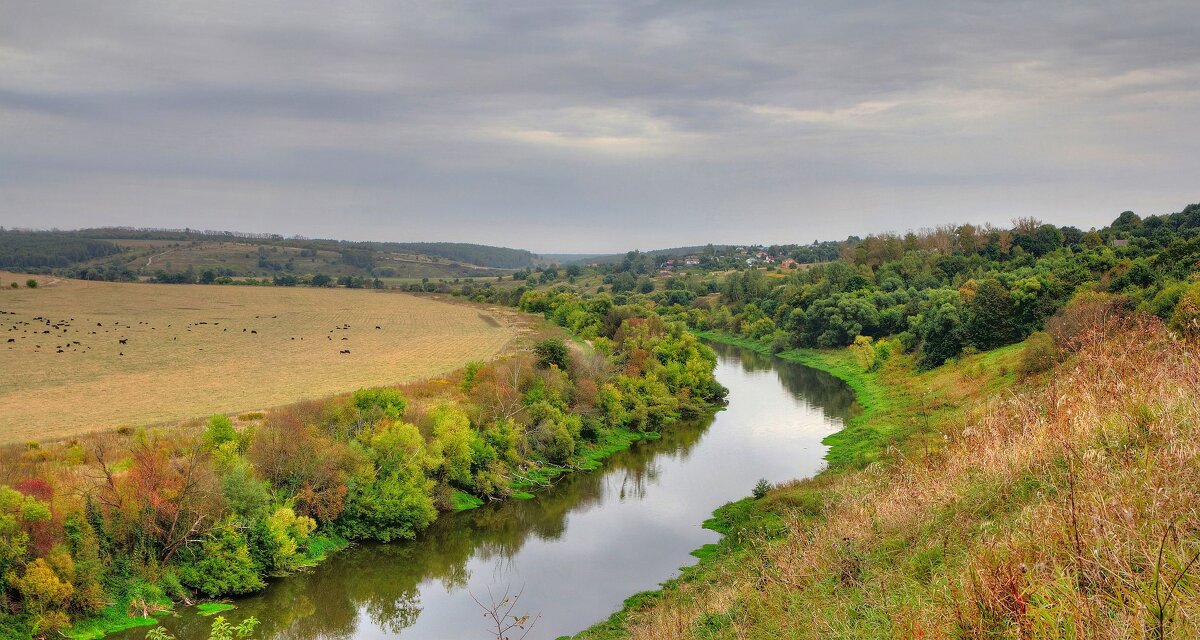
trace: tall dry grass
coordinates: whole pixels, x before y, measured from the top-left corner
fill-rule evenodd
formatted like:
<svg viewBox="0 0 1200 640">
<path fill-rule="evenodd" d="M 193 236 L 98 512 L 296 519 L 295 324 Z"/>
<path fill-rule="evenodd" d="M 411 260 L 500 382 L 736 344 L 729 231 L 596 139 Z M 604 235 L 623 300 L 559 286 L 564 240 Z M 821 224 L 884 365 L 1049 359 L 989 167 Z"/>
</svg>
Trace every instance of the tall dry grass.
<svg viewBox="0 0 1200 640">
<path fill-rule="evenodd" d="M 1112 319 L 1077 336 L 1071 358 L 1048 378 L 1044 388 L 993 399 L 970 414 L 963 424 L 944 429 L 946 444 L 940 450 L 910 458 L 901 455 L 861 472 L 822 477 L 793 487 L 822 493 L 826 502 L 822 518 L 790 515 L 783 539 L 753 541 L 731 562 L 717 563 L 704 581 L 686 583 L 668 592 L 656 607 L 633 614 L 632 638 L 733 637 L 1200 638 L 1200 356 L 1196 348 L 1175 340 L 1157 321 Z M 712 624 L 717 613 L 725 616 L 725 624 Z"/>
</svg>

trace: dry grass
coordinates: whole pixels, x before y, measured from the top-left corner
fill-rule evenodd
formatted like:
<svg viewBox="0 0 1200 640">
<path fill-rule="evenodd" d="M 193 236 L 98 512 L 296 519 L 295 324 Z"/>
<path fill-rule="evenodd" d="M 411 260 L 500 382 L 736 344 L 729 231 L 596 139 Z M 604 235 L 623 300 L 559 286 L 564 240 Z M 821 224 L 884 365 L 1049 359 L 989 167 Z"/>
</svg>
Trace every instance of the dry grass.
<svg viewBox="0 0 1200 640">
<path fill-rule="evenodd" d="M 211 414 L 254 410 L 342 392 L 362 386 L 401 383 L 445 373 L 472 359 L 485 359 L 501 351 L 518 332 L 513 313 L 394 293 L 332 289 L 124 284 L 59 280 L 42 277 L 39 289 L 0 290 L 0 439 L 0 443 L 50 439 L 93 431 L 171 421 Z M 0 282 L 24 281 L 28 276 L 0 273 Z"/>
<path fill-rule="evenodd" d="M 786 536 L 758 539 L 700 574 L 703 578 L 672 587 L 657 605 L 631 614 L 630 635 L 636 638 L 702 637 L 1111 638 L 1200 638 L 1200 357 L 1194 347 L 1172 340 L 1158 323 L 1139 321 L 1086 334 L 1074 359 L 1047 379 L 1045 388 L 992 399 L 958 425 L 942 424 L 947 443 L 927 455 L 895 456 L 860 472 L 826 475 L 779 490 L 819 494 L 825 502 L 821 517 L 797 515 L 785 518 Z M 729 599 L 724 590 L 738 584 L 737 602 L 724 608 L 726 624 L 711 625 L 713 604 Z M 947 377 L 943 372 L 923 380 L 932 384 Z"/>
</svg>

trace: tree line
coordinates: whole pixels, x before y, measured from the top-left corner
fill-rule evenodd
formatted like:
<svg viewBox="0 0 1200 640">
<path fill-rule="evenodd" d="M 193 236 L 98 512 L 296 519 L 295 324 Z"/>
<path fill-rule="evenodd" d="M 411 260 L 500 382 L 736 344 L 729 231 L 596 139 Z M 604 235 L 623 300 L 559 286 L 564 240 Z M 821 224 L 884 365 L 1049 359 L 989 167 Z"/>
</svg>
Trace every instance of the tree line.
<svg viewBox="0 0 1200 640">
<path fill-rule="evenodd" d="M 723 331 L 741 337 L 770 342 L 775 349 L 845 347 L 860 337 L 894 340 L 899 349 L 917 353 L 921 367 L 935 367 L 967 350 L 983 351 L 1019 341 L 1044 328 L 1048 319 L 1079 294 L 1098 296 L 1112 304 L 1157 315 L 1181 331 L 1192 331 L 1191 300 L 1200 294 L 1193 277 L 1200 266 L 1200 205 L 1192 205 L 1177 213 L 1143 219 L 1127 211 L 1105 229 L 1086 232 L 1021 218 L 1009 229 L 953 225 L 919 233 L 874 235 L 842 246 L 840 260 L 773 277 L 762 270 L 750 269 L 730 274 L 721 283 L 718 298 L 702 298 L 665 312 L 697 329 Z"/>
</svg>

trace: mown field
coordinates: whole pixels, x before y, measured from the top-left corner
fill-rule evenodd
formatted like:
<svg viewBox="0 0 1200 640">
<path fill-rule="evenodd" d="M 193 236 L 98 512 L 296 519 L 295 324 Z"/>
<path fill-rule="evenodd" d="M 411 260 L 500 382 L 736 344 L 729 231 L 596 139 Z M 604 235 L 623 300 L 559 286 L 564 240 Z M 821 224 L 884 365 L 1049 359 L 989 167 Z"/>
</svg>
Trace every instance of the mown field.
<svg viewBox="0 0 1200 640">
<path fill-rule="evenodd" d="M 408 295 L 363 290 L 109 283 L 41 278 L 39 288 L 8 289 L 9 282 L 24 282 L 28 276 L 0 272 L 5 288 L 0 293 L 0 443 L 59 438 L 87 432 L 265 408 L 368 386 L 398 383 L 436 376 L 475 359 L 485 359 L 500 352 L 519 331 L 511 311 L 488 310 Z"/>
</svg>

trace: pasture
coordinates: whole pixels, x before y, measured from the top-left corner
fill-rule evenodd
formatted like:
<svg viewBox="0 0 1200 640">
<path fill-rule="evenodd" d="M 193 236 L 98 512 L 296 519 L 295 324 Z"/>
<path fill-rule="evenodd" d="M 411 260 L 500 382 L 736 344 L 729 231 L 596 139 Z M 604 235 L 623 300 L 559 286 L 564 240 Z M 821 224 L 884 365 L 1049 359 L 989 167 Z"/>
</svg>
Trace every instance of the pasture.
<svg viewBox="0 0 1200 640">
<path fill-rule="evenodd" d="M 519 331 L 515 312 L 499 309 L 490 310 L 404 294 L 364 290 L 115 283 L 57 280 L 41 275 L 39 288 L 8 289 L 8 282 L 23 282 L 30 276 L 0 273 L 5 288 L 0 292 L 0 443 L 51 439 L 100 430 L 183 420 L 212 414 L 261 409 L 370 386 L 407 382 L 439 375 L 472 360 L 489 358 L 504 349 Z"/>
</svg>

